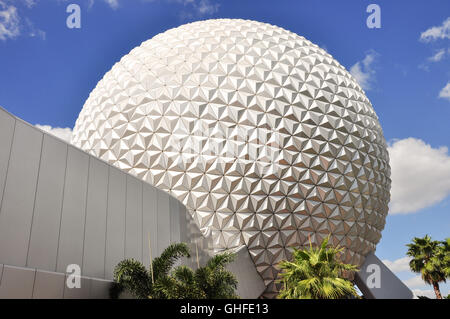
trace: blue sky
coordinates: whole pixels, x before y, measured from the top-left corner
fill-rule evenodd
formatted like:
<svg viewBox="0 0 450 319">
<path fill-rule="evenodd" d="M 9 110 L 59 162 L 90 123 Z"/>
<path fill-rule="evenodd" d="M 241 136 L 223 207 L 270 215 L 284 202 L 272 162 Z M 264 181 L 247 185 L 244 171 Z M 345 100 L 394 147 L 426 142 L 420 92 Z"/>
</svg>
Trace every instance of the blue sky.
<svg viewBox="0 0 450 319">
<path fill-rule="evenodd" d="M 102 77 L 120 58 L 142 42 L 161 32 L 188 22 L 211 18 L 237 18 L 252 19 L 277 25 L 303 36 L 327 50 L 359 80 L 376 110 L 390 146 L 393 185 L 391 211 L 376 254 L 382 259 L 389 260 L 392 268 L 414 289 L 429 290 L 429 286 L 422 285 L 405 267 L 405 245 L 413 237 L 429 234 L 439 241 L 450 235 L 450 156 L 447 149 L 450 145 L 450 22 L 450 0 L 411 1 L 363 0 L 268 1 L 262 0 L 69 0 L 0 0 L 0 105 L 12 113 L 33 124 L 47 125 L 57 133 L 68 134 L 90 92 Z M 66 28 L 66 8 L 71 2 L 81 5 L 81 29 Z M 381 7 L 381 29 L 368 29 L 366 8 L 372 2 Z M 443 285 L 443 293 L 449 293 L 450 285 Z"/>
</svg>

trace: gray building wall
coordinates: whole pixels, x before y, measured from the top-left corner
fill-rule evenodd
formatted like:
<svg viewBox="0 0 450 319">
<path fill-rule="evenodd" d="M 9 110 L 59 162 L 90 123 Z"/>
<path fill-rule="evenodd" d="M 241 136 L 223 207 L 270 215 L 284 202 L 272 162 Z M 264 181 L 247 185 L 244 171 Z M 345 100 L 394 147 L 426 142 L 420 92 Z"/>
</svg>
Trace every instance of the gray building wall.
<svg viewBox="0 0 450 319">
<path fill-rule="evenodd" d="M 197 245 L 201 264 L 208 258 L 212 249 L 212 239 L 203 237 L 191 216 L 180 202 L 166 193 L 116 168 L 17 118 L 0 108 L 0 298 L 11 297 L 61 296 L 62 290 L 64 298 L 71 295 L 88 297 L 92 294 L 99 296 L 105 280 L 112 280 L 114 266 L 124 258 L 135 258 L 148 266 L 150 258 L 150 244 L 153 258 L 159 255 L 171 242 L 187 242 L 194 253 Z M 81 268 L 83 280 L 88 286 L 82 291 L 64 293 L 65 272 L 68 264 L 78 264 Z M 196 257 L 182 262 L 195 267 Z M 39 288 L 48 286 L 47 290 Z"/>
</svg>

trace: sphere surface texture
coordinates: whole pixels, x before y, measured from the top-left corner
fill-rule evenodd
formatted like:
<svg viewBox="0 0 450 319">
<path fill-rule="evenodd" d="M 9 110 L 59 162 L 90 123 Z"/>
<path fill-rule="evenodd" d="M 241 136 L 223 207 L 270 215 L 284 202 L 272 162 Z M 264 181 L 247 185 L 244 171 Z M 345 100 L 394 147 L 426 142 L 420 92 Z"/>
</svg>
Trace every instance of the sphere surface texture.
<svg viewBox="0 0 450 319">
<path fill-rule="evenodd" d="M 246 245 L 259 272 L 271 290 L 277 273 L 276 264 L 282 259 L 289 258 L 291 247 L 320 243 L 329 234 L 331 243 L 345 247 L 342 260 L 360 266 L 366 254 L 374 250 L 381 237 L 388 209 L 390 182 L 390 171 L 385 140 L 377 117 L 364 92 L 351 75 L 329 54 L 303 37 L 278 27 L 254 21 L 227 19 L 194 22 L 166 31 L 143 43 L 121 59 L 103 78 L 89 96 L 75 125 L 72 141 L 78 147 L 170 193 L 186 205 L 201 229 L 211 235 L 217 250 Z"/>
</svg>

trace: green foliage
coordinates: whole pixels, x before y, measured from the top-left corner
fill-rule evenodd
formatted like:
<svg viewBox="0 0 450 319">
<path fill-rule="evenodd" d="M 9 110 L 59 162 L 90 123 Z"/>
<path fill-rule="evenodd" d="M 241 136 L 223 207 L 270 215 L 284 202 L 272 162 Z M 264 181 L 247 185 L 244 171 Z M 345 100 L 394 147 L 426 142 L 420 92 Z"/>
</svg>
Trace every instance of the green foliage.
<svg viewBox="0 0 450 319">
<path fill-rule="evenodd" d="M 190 257 L 189 249 L 186 244 L 173 244 L 164 250 L 160 257 L 156 258 L 152 261 L 152 267 L 148 270 L 138 261 L 131 259 L 121 261 L 116 267 L 114 273 L 114 283 L 110 290 L 110 298 L 117 298 L 123 290 L 127 290 L 135 297 L 141 299 L 151 298 L 164 299 L 220 299 L 239 298 L 235 293 L 237 286 L 237 281 L 233 274 L 224 268 L 227 264 L 233 261 L 234 255 L 229 253 L 219 254 L 211 258 L 205 266 L 201 267 L 194 271 L 190 268 L 186 266 L 179 266 L 173 269 L 175 262 L 182 257 Z"/>
<path fill-rule="evenodd" d="M 182 257 L 190 257 L 189 249 L 187 245 L 183 243 L 179 244 L 173 244 L 167 247 L 163 252 L 160 257 L 155 258 L 152 263 L 153 265 L 154 278 L 156 282 L 160 278 L 167 276 L 173 266 L 178 259 Z"/>
<path fill-rule="evenodd" d="M 235 254 L 225 253 L 216 255 L 209 260 L 205 267 L 198 268 L 195 273 L 195 280 L 196 284 L 201 291 L 203 291 L 207 299 L 235 299 L 239 297 L 235 294 L 235 290 L 237 287 L 237 280 L 233 274 L 224 267 L 235 259 Z"/>
<path fill-rule="evenodd" d="M 413 272 L 420 273 L 424 282 L 433 286 L 437 298 L 440 299 L 442 298 L 439 287 L 439 282 L 446 282 L 446 279 L 449 278 L 450 272 L 450 238 L 448 238 L 443 242 L 432 240 L 430 236 L 427 235 L 422 238 L 414 237 L 411 244 L 406 245 L 408 246 L 407 256 L 412 257 L 412 258 L 409 264 L 410 268 Z"/>
<path fill-rule="evenodd" d="M 183 243 L 173 244 L 166 248 L 159 258 L 155 258 L 152 262 L 152 267 L 148 271 L 141 262 L 133 259 L 127 259 L 122 261 L 115 267 L 114 274 L 114 283 L 110 289 L 110 298 L 117 298 L 121 292 L 125 290 L 130 292 L 135 297 L 139 299 L 156 298 L 164 298 L 161 290 L 157 289 L 160 280 L 168 276 L 171 269 L 176 260 L 184 256 L 189 257 L 189 250 L 186 244 Z M 153 277 L 152 274 L 152 268 L 153 270 Z"/>
<path fill-rule="evenodd" d="M 342 278 L 343 274 L 347 272 L 352 272 L 357 270 L 356 266 L 342 263 L 338 258 L 343 248 L 331 247 L 327 247 L 329 238 L 326 238 L 318 248 L 312 248 L 312 244 L 308 250 L 302 250 L 294 249 L 292 262 L 285 260 L 280 263 L 281 273 L 279 282 L 284 284 L 279 294 L 278 298 L 285 299 L 336 299 L 347 298 L 352 296 L 356 297 L 357 293 L 353 285 L 349 280 Z"/>
</svg>

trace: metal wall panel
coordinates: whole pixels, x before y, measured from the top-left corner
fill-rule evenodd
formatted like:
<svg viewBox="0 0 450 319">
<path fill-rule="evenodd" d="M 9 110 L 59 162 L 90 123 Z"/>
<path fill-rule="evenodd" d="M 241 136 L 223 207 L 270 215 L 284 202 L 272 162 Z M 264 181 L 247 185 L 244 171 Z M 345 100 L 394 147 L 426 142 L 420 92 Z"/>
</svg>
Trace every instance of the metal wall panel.
<svg viewBox="0 0 450 319">
<path fill-rule="evenodd" d="M 157 222 L 157 197 L 155 188 L 147 184 L 143 184 L 143 248 L 144 246 L 143 255 L 143 261 L 144 265 L 149 266 L 150 264 L 150 252 L 149 241 L 151 244 L 151 259 L 155 258 L 158 251 L 157 242 L 158 237 Z"/>
<path fill-rule="evenodd" d="M 236 256 L 235 260 L 225 267 L 234 274 L 238 282 L 237 293 L 241 298 L 246 299 L 255 299 L 262 295 L 266 287 L 263 279 L 257 271 L 255 267 L 251 257 L 246 246 L 244 245 L 235 250 Z"/>
<path fill-rule="evenodd" d="M 12 141 L 14 132 L 15 120 L 13 117 L 0 108 L 0 150 L 1 148 L 0 157 L 0 207 L 2 200 L 4 187 L 5 185 L 7 171 L 11 148 Z"/>
<path fill-rule="evenodd" d="M 184 205 L 181 205 L 180 209 L 180 213 L 178 217 L 179 218 L 180 230 L 180 241 L 183 242 L 187 243 L 189 242 L 188 233 L 188 224 L 187 215 L 188 213 Z"/>
<path fill-rule="evenodd" d="M 33 293 L 33 299 L 62 299 L 64 290 L 65 282 L 65 274 L 47 271 L 37 270 L 34 284 Z"/>
<path fill-rule="evenodd" d="M 84 248 L 83 267 L 82 269 L 83 275 L 100 278 L 104 278 L 105 258 L 106 222 L 108 194 L 108 165 L 92 157 L 90 161 L 88 188 L 86 216 L 86 225 L 84 243 Z"/>
<path fill-rule="evenodd" d="M 80 288 L 68 288 L 67 284 L 64 285 L 64 299 L 88 299 L 90 294 L 91 279 L 86 277 L 81 277 L 80 280 Z M 65 283 L 67 280 L 67 274 L 65 277 Z"/>
<path fill-rule="evenodd" d="M 41 298 L 107 298 L 109 283 L 100 278 L 112 279 L 113 268 L 126 256 L 138 259 L 148 265 L 150 258 L 148 237 L 150 233 L 153 258 L 157 257 L 171 242 L 190 241 L 199 235 L 198 228 L 193 229 L 184 206 L 166 193 L 87 154 L 13 117 L 0 109 L 0 146 L 2 150 L 0 157 L 0 189 L 4 195 L 0 202 L 0 297 Z M 66 278 L 66 268 L 70 264 L 82 265 L 82 289 L 68 289 L 65 284 Z"/>
<path fill-rule="evenodd" d="M 86 197 L 87 193 L 88 170 L 89 166 L 89 155 L 69 146 L 68 153 L 66 175 L 64 195 L 61 222 L 57 263 L 57 272 L 66 272 L 67 265 L 72 264 L 82 265 L 83 253 L 83 246 L 85 222 Z"/>
<path fill-rule="evenodd" d="M 163 192 L 157 192 L 157 210 L 158 218 L 157 216 L 158 234 L 158 255 L 162 253 L 163 250 L 169 246 L 170 242 L 170 212 L 169 195 Z"/>
<path fill-rule="evenodd" d="M 111 281 L 96 279 L 91 279 L 90 288 L 89 298 L 92 299 L 109 299 L 109 289 L 111 286 Z"/>
<path fill-rule="evenodd" d="M 30 267 L 49 270 L 55 270 L 56 264 L 59 232 L 64 184 L 67 150 L 67 144 L 55 138 L 48 135 L 44 135 L 43 145 L 36 196 L 30 242 L 27 261 L 27 266 Z"/>
<path fill-rule="evenodd" d="M 180 231 L 179 216 L 181 212 L 180 208 L 180 204 L 181 204 L 178 200 L 171 196 L 169 196 L 170 210 L 170 242 L 173 243 L 179 243 L 180 241 Z"/>
<path fill-rule="evenodd" d="M 126 231 L 125 248 L 126 246 L 125 254 L 126 258 L 133 258 L 142 261 L 142 252 L 143 254 L 142 245 L 142 183 L 136 179 L 130 176 L 127 176 L 127 194 L 126 217 Z"/>
<path fill-rule="evenodd" d="M 1 282 L 0 287 L 0 299 L 28 299 L 32 298 L 33 288 L 35 276 L 36 271 L 33 269 L 4 265 L 3 273 Z"/>
<path fill-rule="evenodd" d="M 35 196 L 41 150 L 43 134 L 39 131 L 17 120 L 16 124 L 7 176 L 2 204 L 0 211 L 0 263 L 21 266 L 25 266 L 26 263 Z"/>
<path fill-rule="evenodd" d="M 105 278 L 112 279 L 114 267 L 125 257 L 125 222 L 126 200 L 126 174 L 113 167 L 109 167 L 108 203 L 107 219 L 106 240 L 105 272 Z"/>
</svg>

